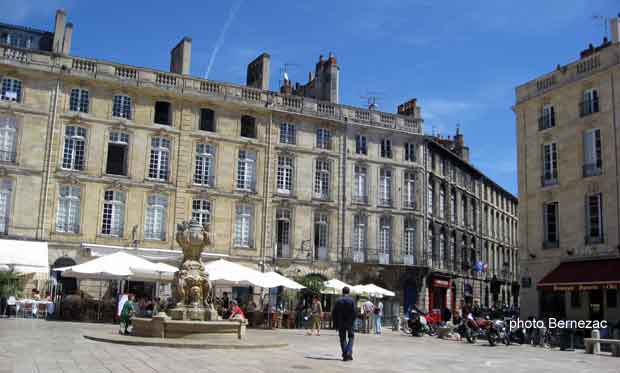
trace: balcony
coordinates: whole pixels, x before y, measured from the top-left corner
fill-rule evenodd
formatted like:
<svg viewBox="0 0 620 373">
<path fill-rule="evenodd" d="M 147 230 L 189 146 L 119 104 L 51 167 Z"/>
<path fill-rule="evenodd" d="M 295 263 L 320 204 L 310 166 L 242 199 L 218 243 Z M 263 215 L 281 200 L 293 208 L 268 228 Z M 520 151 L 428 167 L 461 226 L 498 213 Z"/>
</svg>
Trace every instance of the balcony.
<svg viewBox="0 0 620 373">
<path fill-rule="evenodd" d="M 602 173 L 602 165 L 599 162 L 595 163 L 583 164 L 583 177 L 588 177 L 601 175 Z"/>
<path fill-rule="evenodd" d="M 0 235 L 8 235 L 9 217 L 0 217 Z"/>
<path fill-rule="evenodd" d="M 602 235 L 594 236 L 587 235 L 585 238 L 584 242 L 589 245 L 600 244 L 604 242 L 604 238 Z"/>
<path fill-rule="evenodd" d="M 354 203 L 361 204 L 368 204 L 368 196 L 366 195 L 354 195 L 352 198 L 352 202 Z"/>
<path fill-rule="evenodd" d="M 403 208 L 408 209 L 417 209 L 417 205 L 416 201 L 412 200 L 403 200 Z"/>
<path fill-rule="evenodd" d="M 547 174 L 542 176 L 541 179 L 541 185 L 544 187 L 551 186 L 559 184 L 559 181 L 557 175 L 553 175 L 549 173 Z"/>
<path fill-rule="evenodd" d="M 554 113 L 549 113 L 551 114 L 545 114 L 539 117 L 538 121 L 539 129 L 540 131 L 550 128 L 555 127 L 555 117 Z"/>
<path fill-rule="evenodd" d="M 584 117 L 590 115 L 599 111 L 599 105 L 598 98 L 587 99 L 579 103 L 580 111 L 580 117 Z"/>
<path fill-rule="evenodd" d="M 6 162 L 15 163 L 16 159 L 16 152 L 2 151 L 0 151 L 0 161 L 2 162 Z"/>
<path fill-rule="evenodd" d="M 387 252 L 382 251 L 375 248 L 357 248 L 347 247 L 344 251 L 344 255 L 343 259 L 345 263 L 373 264 L 376 265 L 395 265 L 418 266 L 428 266 L 425 254 L 421 259 L 414 254 L 400 254 L 394 250 Z M 403 248 L 400 252 L 405 252 Z"/>
<path fill-rule="evenodd" d="M 378 202 L 378 206 L 383 207 L 392 207 L 393 203 L 393 200 L 390 198 L 379 198 Z"/>
<path fill-rule="evenodd" d="M 557 241 L 544 241 L 543 244 L 543 249 L 550 249 L 559 248 L 559 240 L 555 240 Z"/>
</svg>

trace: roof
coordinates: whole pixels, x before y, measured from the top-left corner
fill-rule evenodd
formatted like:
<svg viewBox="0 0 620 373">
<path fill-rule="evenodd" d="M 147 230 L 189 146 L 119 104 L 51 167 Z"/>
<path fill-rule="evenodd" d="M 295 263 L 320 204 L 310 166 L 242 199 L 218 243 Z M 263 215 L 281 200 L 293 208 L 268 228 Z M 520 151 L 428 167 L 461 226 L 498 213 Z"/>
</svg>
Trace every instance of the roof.
<svg viewBox="0 0 620 373">
<path fill-rule="evenodd" d="M 572 285 L 605 284 L 620 283 L 620 258 L 614 258 L 612 259 L 597 259 L 593 260 L 564 262 L 550 272 L 539 282 L 537 286 Z"/>
</svg>

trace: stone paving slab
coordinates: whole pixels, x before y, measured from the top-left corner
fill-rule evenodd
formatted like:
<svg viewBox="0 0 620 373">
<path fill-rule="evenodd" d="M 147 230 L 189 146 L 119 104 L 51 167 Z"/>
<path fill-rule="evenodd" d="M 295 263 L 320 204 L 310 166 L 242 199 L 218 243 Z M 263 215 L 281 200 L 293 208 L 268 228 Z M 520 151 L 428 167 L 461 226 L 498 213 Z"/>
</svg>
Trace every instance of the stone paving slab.
<svg viewBox="0 0 620 373">
<path fill-rule="evenodd" d="M 288 347 L 248 350 L 187 349 L 121 345 L 87 340 L 82 335 L 90 333 L 115 333 L 119 326 L 110 325 L 29 320 L 0 319 L 0 373 L 11 372 L 90 372 L 185 372 L 291 373 L 311 371 L 319 373 L 342 372 L 353 372 L 357 373 L 376 372 L 398 373 L 403 372 L 483 372 L 520 373 L 524 372 L 599 373 L 620 373 L 620 358 L 600 355 L 587 355 L 583 351 L 565 352 L 528 346 L 503 346 L 489 347 L 485 341 L 472 345 L 463 342 L 447 341 L 429 337 L 417 338 L 394 332 L 384 332 L 381 336 L 356 334 L 354 353 L 355 361 L 341 362 L 337 336 L 334 331 L 323 331 L 320 336 L 306 336 L 302 330 L 248 330 L 248 335 L 257 339 L 277 338 L 288 343 Z"/>
</svg>

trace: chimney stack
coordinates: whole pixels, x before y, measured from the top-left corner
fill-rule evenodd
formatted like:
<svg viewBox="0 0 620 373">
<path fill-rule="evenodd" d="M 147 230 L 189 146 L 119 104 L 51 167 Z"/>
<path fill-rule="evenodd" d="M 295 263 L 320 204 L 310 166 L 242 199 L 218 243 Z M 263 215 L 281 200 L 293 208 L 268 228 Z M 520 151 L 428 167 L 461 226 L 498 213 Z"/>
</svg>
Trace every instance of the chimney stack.
<svg viewBox="0 0 620 373">
<path fill-rule="evenodd" d="M 70 54 L 71 45 L 72 41 L 73 25 L 72 23 L 67 23 L 65 29 L 63 41 L 62 53 L 66 55 Z"/>
<path fill-rule="evenodd" d="M 66 17 L 66 12 L 62 9 L 56 10 L 54 33 L 53 46 L 52 51 L 56 53 L 62 53 L 64 48 L 63 49 L 63 44 L 65 39 Z"/>
<path fill-rule="evenodd" d="M 269 90 L 270 68 L 270 55 L 266 53 L 263 53 L 247 65 L 247 69 L 246 86 L 257 88 L 263 90 Z"/>
<path fill-rule="evenodd" d="M 619 13 L 618 17 L 611 18 L 610 23 L 611 35 L 611 39 L 612 43 L 620 43 L 620 15 Z"/>
<path fill-rule="evenodd" d="M 192 39 L 186 36 L 171 50 L 170 72 L 183 75 L 190 75 L 191 57 L 191 53 Z"/>
<path fill-rule="evenodd" d="M 414 98 L 402 104 L 400 104 L 397 108 L 397 113 L 401 115 L 415 117 L 416 113 L 417 104 L 417 100 L 418 99 Z"/>
</svg>

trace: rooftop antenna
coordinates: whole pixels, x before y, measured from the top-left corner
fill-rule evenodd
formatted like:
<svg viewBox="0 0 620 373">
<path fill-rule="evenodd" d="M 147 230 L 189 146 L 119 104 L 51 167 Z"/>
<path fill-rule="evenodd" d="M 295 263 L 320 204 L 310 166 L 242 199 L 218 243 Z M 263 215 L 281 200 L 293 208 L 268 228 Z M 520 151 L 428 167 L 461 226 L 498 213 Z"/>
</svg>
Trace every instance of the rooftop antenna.
<svg viewBox="0 0 620 373">
<path fill-rule="evenodd" d="M 369 110 L 378 110 L 379 108 L 378 101 L 381 100 L 381 93 L 379 92 L 367 92 L 366 96 L 359 96 L 362 100 L 366 101 L 368 109 Z"/>
<path fill-rule="evenodd" d="M 279 86 L 283 85 L 285 80 L 289 80 L 290 82 L 289 74 L 288 76 L 289 67 L 295 67 L 299 66 L 299 64 L 293 63 L 284 63 L 282 67 L 280 69 L 280 75 Z"/>
<path fill-rule="evenodd" d="M 604 31 L 604 35 L 607 39 L 608 37 L 608 28 L 609 18 L 604 16 L 598 15 L 594 15 L 592 18 L 595 20 L 601 21 L 603 24 Z"/>
</svg>

